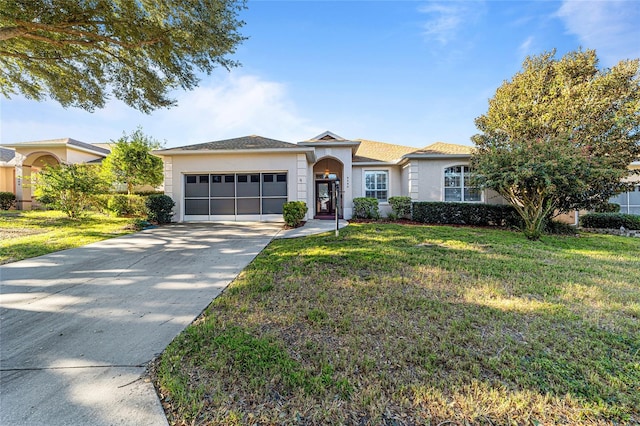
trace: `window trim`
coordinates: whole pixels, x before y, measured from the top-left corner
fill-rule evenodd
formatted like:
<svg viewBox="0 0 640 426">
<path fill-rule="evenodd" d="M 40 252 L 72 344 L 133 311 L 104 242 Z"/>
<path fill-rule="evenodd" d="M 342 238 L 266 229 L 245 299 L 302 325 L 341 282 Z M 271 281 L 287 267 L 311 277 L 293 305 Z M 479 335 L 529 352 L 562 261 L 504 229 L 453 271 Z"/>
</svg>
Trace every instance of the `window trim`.
<svg viewBox="0 0 640 426">
<path fill-rule="evenodd" d="M 362 169 L 362 196 L 365 198 L 368 190 L 366 186 L 366 179 L 367 173 L 386 173 L 386 187 L 387 196 L 384 201 L 376 198 L 378 200 L 378 204 L 387 205 L 390 197 L 391 186 L 391 173 L 389 168 L 372 168 L 368 169 Z M 377 189 L 373 191 L 383 191 Z"/>
<path fill-rule="evenodd" d="M 462 199 L 459 201 L 450 201 L 446 199 L 445 191 L 448 187 L 445 186 L 445 173 L 447 169 L 454 167 L 462 167 L 461 178 L 461 187 L 454 187 L 461 189 L 461 198 L 464 198 L 465 189 L 472 188 L 471 186 L 465 186 L 465 168 L 470 169 L 471 168 L 469 163 L 455 163 L 446 165 L 442 168 L 440 176 L 441 176 L 441 201 L 446 202 L 478 203 L 484 203 L 484 191 L 481 189 L 479 189 L 480 199 L 476 201 L 469 201 Z"/>
</svg>

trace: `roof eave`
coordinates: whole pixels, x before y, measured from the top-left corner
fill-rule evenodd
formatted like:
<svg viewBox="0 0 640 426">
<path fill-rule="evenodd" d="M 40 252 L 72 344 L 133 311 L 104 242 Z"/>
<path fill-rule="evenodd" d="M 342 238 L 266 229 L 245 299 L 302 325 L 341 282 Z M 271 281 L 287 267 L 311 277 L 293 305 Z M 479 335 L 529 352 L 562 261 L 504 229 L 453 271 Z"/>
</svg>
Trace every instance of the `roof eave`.
<svg viewBox="0 0 640 426">
<path fill-rule="evenodd" d="M 353 167 L 354 166 L 395 166 L 399 164 L 399 162 L 397 161 L 369 161 L 367 162 L 352 162 Z"/>
<path fill-rule="evenodd" d="M 66 142 L 50 143 L 43 144 L 39 143 L 31 143 L 28 142 L 26 143 L 4 144 L 1 146 L 16 149 L 25 147 L 28 148 L 58 148 L 62 147 L 101 156 L 104 157 L 108 156 L 108 152 L 102 152 L 102 149 L 96 150 L 82 146 L 80 146 Z"/>
<path fill-rule="evenodd" d="M 250 154 L 279 153 L 287 153 L 296 154 L 303 153 L 306 155 L 308 162 L 315 162 L 315 150 L 308 148 L 266 148 L 264 149 L 226 149 L 222 150 L 218 149 L 208 149 L 190 150 L 174 149 L 156 150 L 152 151 L 153 154 L 159 156 L 188 155 L 204 155 L 244 154 L 242 155 Z"/>
</svg>

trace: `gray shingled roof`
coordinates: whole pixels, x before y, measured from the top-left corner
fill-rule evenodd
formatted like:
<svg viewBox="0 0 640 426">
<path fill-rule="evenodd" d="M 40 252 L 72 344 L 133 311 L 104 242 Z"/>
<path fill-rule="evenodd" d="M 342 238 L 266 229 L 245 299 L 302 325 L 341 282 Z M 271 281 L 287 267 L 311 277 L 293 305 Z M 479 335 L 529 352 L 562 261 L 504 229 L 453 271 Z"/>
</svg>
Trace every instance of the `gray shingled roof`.
<svg viewBox="0 0 640 426">
<path fill-rule="evenodd" d="M 59 139 L 55 139 L 34 141 L 20 142 L 8 144 L 4 144 L 11 147 L 30 146 L 48 146 L 55 145 L 64 144 L 93 151 L 93 152 L 101 154 L 107 155 L 111 152 L 109 150 L 95 145 L 83 142 L 70 138 L 63 138 Z"/>
<path fill-rule="evenodd" d="M 232 150 L 268 149 L 277 149 L 300 148 L 298 145 L 286 142 L 254 135 L 236 138 L 209 142 L 166 149 L 157 152 L 169 152 L 175 150 Z"/>
<path fill-rule="evenodd" d="M 4 162 L 7 163 L 15 158 L 15 151 L 11 149 L 0 147 L 0 162 Z"/>
</svg>

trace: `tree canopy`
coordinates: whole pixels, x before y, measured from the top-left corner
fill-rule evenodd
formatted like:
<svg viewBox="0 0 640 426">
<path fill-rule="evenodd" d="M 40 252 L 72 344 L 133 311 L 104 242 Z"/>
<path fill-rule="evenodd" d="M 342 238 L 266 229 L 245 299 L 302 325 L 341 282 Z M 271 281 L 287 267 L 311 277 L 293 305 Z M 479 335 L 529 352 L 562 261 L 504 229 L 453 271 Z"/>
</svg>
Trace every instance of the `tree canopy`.
<svg viewBox="0 0 640 426">
<path fill-rule="evenodd" d="M 629 164 L 640 157 L 640 82 L 638 74 L 639 59 L 622 61 L 610 69 L 599 69 L 595 50 L 567 52 L 561 59 L 555 59 L 555 51 L 526 58 L 520 72 L 500 86 L 490 101 L 487 113 L 477 118 L 475 124 L 482 133 L 473 137 L 476 147 L 472 163 L 481 185 L 495 190 L 508 200 L 519 212 L 525 221 L 525 233 L 529 238 L 538 239 L 545 220 L 555 212 L 565 212 L 572 209 L 593 208 L 625 189 L 624 178 L 629 176 Z"/>
<path fill-rule="evenodd" d="M 126 184 L 129 195 L 133 193 L 134 186 L 141 185 L 157 186 L 163 182 L 163 163 L 161 159 L 150 152 L 161 147 L 159 142 L 145 135 L 140 128 L 129 135 L 123 135 L 112 148 L 110 154 L 102 161 L 102 172 L 104 178 L 113 183 Z"/>
<path fill-rule="evenodd" d="M 42 202 L 63 211 L 70 218 L 77 218 L 81 216 L 84 210 L 90 206 L 93 196 L 107 190 L 107 184 L 99 176 L 97 166 L 88 164 L 62 164 L 46 167 L 35 176 L 35 195 Z"/>
<path fill-rule="evenodd" d="M 189 91 L 198 85 L 197 72 L 209 72 L 220 66 L 229 69 L 239 64 L 228 57 L 244 39 L 237 31 L 244 24 L 237 16 L 246 4 L 241 0 L 0 0 L 0 91 L 6 97 L 20 93 L 29 99 L 42 100 L 49 96 L 64 106 L 79 107 L 90 111 L 103 107 L 111 94 L 128 105 L 146 113 L 158 108 L 172 106 L 175 102 L 168 93 L 178 87 Z"/>
</svg>

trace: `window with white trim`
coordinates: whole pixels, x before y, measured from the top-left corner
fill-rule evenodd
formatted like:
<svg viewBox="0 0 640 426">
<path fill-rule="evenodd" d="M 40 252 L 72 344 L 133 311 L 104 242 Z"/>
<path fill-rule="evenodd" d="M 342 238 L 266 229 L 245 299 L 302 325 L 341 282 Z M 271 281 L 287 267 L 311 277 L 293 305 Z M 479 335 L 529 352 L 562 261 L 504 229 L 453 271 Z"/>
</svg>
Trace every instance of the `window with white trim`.
<svg viewBox="0 0 640 426">
<path fill-rule="evenodd" d="M 388 171 L 382 170 L 377 170 L 373 171 L 365 171 L 365 196 L 371 198 L 376 198 L 380 202 L 387 202 L 388 196 L 388 185 L 389 187 Z"/>
<path fill-rule="evenodd" d="M 481 192 L 479 188 L 471 186 L 471 169 L 467 166 L 460 165 L 449 167 L 444 169 L 444 201 L 455 202 L 477 202 L 481 201 Z"/>
</svg>

